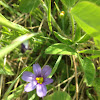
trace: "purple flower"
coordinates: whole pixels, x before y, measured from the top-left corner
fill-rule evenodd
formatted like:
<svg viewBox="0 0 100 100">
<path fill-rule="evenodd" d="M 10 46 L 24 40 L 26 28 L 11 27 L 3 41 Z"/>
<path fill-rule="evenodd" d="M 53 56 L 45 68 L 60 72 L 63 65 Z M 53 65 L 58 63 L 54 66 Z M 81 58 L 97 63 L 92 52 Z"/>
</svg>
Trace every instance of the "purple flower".
<svg viewBox="0 0 100 100">
<path fill-rule="evenodd" d="M 47 85 L 53 82 L 53 79 L 49 78 L 46 77 L 51 73 L 51 69 L 47 64 L 41 71 L 41 68 L 39 64 L 33 64 L 33 68 L 34 74 L 31 72 L 25 71 L 23 74 L 22 79 L 25 81 L 30 82 L 25 86 L 24 90 L 27 92 L 29 92 L 35 89 L 36 88 L 37 95 L 40 97 L 42 97 L 46 96 L 47 90 L 46 85 Z"/>
</svg>

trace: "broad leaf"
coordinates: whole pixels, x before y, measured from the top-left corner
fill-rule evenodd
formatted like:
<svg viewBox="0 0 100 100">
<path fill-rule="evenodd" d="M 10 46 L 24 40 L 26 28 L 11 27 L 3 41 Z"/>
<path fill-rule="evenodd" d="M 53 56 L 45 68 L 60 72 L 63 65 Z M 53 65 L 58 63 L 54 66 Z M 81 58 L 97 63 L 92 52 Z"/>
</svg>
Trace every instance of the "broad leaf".
<svg viewBox="0 0 100 100">
<path fill-rule="evenodd" d="M 67 7 L 72 7 L 75 3 L 77 0 L 61 0 L 62 3 Z"/>
<path fill-rule="evenodd" d="M 97 90 L 100 92 L 100 78 L 95 78 L 94 83 L 93 81 L 93 85 L 96 89 Z"/>
<path fill-rule="evenodd" d="M 29 13 L 30 11 L 35 9 L 39 6 L 40 2 L 40 0 L 21 0 L 20 6 L 20 10 L 25 13 Z"/>
<path fill-rule="evenodd" d="M 95 67 L 93 63 L 90 59 L 86 58 L 83 59 L 79 58 L 81 63 L 82 69 L 84 73 L 86 83 L 88 84 L 86 85 L 91 85 L 93 83 L 95 76 Z"/>
<path fill-rule="evenodd" d="M 77 55 L 76 51 L 72 48 L 64 44 L 60 43 L 55 43 L 57 44 L 54 44 L 50 46 L 46 49 L 45 53 L 50 54 L 56 54 L 69 55 Z"/>
<path fill-rule="evenodd" d="M 94 37 L 99 40 L 100 38 L 100 7 L 90 2 L 84 1 L 83 2 L 79 2 L 78 5 L 77 3 L 75 7 L 71 9 L 71 13 L 76 21 L 83 30 L 88 34 L 93 37 Z"/>
<path fill-rule="evenodd" d="M 96 77 L 93 83 L 93 86 L 96 91 L 98 98 L 98 100 L 100 100 L 100 78 L 98 77 L 97 79 Z"/>
<path fill-rule="evenodd" d="M 58 92 L 55 92 L 51 95 L 44 98 L 44 100 L 72 100 L 69 94 L 66 92 L 56 91 Z"/>
<path fill-rule="evenodd" d="M 89 1 L 94 3 L 98 5 L 100 5 L 100 0 L 78 0 L 81 1 Z"/>
</svg>

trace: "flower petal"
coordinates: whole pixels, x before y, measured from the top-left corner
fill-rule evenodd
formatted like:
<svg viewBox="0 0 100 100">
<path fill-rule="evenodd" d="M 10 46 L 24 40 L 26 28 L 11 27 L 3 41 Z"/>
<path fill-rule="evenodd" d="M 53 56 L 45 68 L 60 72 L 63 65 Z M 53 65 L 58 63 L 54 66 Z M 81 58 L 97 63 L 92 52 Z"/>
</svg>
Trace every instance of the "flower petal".
<svg viewBox="0 0 100 100">
<path fill-rule="evenodd" d="M 36 87 L 37 82 L 35 81 L 29 83 L 25 86 L 24 91 L 29 92 L 35 89 Z"/>
<path fill-rule="evenodd" d="M 47 85 L 53 82 L 53 79 L 49 78 L 45 78 L 44 82 L 42 83 L 45 85 Z"/>
<path fill-rule="evenodd" d="M 51 71 L 51 68 L 47 65 L 45 66 L 44 67 L 41 72 L 41 73 L 44 77 L 48 77 L 46 76 L 50 75 Z"/>
<path fill-rule="evenodd" d="M 37 84 L 36 88 L 37 94 L 39 97 L 43 97 L 46 96 L 47 90 L 46 86 L 42 84 Z"/>
<path fill-rule="evenodd" d="M 22 79 L 25 81 L 30 82 L 34 80 L 35 76 L 32 72 L 25 71 L 24 73 L 23 71 Z"/>
<path fill-rule="evenodd" d="M 39 64 L 33 64 L 33 70 L 36 76 L 42 75 L 41 74 L 41 68 Z"/>
</svg>

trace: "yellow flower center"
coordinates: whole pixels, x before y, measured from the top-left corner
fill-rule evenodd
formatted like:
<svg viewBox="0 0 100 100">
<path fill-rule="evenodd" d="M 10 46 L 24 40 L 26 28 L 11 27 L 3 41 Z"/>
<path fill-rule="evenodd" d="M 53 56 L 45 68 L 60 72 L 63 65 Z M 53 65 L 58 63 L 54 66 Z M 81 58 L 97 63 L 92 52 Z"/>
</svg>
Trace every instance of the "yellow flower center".
<svg viewBox="0 0 100 100">
<path fill-rule="evenodd" d="M 43 82 L 43 77 L 36 77 L 37 83 L 42 84 Z"/>
</svg>

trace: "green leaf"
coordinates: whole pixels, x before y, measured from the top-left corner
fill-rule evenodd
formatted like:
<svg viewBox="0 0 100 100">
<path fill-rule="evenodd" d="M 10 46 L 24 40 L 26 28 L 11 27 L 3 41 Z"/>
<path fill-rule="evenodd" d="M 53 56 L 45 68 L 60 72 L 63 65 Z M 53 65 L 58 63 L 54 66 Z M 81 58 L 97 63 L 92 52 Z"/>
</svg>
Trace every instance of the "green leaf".
<svg viewBox="0 0 100 100">
<path fill-rule="evenodd" d="M 10 8 L 7 4 L 2 1 L 0 1 L 0 5 L 1 5 L 6 8 Z"/>
<path fill-rule="evenodd" d="M 56 91 L 58 92 L 55 92 L 51 95 L 44 98 L 44 100 L 72 100 L 69 94 L 66 92 Z"/>
<path fill-rule="evenodd" d="M 10 92 L 14 85 L 21 76 L 23 73 L 28 67 L 26 67 L 26 69 L 22 72 L 20 74 L 15 80 L 13 80 L 12 84 L 11 84 L 3 96 L 2 100 L 7 100 L 7 98 L 10 93 Z"/>
<path fill-rule="evenodd" d="M 60 55 L 57 60 L 53 68 L 51 74 L 47 77 L 50 78 L 53 76 L 57 69 L 62 58 L 62 55 Z"/>
<path fill-rule="evenodd" d="M 77 0 L 61 0 L 62 3 L 67 7 L 72 7 L 75 3 Z"/>
<path fill-rule="evenodd" d="M 14 92 L 7 97 L 7 100 L 17 99 L 16 98 L 20 96 L 21 96 L 22 93 L 24 89 L 24 84 L 21 85 L 13 90 Z"/>
<path fill-rule="evenodd" d="M 54 32 L 54 34 L 59 41 L 68 45 L 72 45 L 72 41 L 64 37 L 58 33 L 56 32 Z"/>
<path fill-rule="evenodd" d="M 9 75 L 14 75 L 14 72 L 13 74 L 12 69 L 6 62 L 5 66 L 4 63 L 3 59 L 0 59 L 0 74 Z"/>
<path fill-rule="evenodd" d="M 91 85 L 93 83 L 95 76 L 96 72 L 95 71 L 95 67 L 93 63 L 90 59 L 86 58 L 82 59 L 83 58 L 79 58 L 79 59 L 81 63 L 82 69 L 84 73 L 85 80 L 87 84 L 87 85 Z"/>
<path fill-rule="evenodd" d="M 71 9 L 71 13 L 78 24 L 86 33 L 93 37 L 94 37 L 99 40 L 100 38 L 100 7 L 90 2 L 84 1 L 82 2 L 77 3 L 75 7 Z"/>
<path fill-rule="evenodd" d="M 97 90 L 100 92 L 100 78 L 97 77 L 97 79 L 96 77 L 93 83 L 93 85 L 96 89 Z"/>
<path fill-rule="evenodd" d="M 100 5 L 100 0 L 78 0 L 81 1 L 89 1 L 94 3 L 98 5 Z"/>
<path fill-rule="evenodd" d="M 81 43 L 83 43 L 88 41 L 91 37 L 87 34 L 85 34 L 76 42 Z"/>
<path fill-rule="evenodd" d="M 4 68 L 6 75 L 14 75 L 14 73 L 12 71 L 11 67 L 6 65 Z"/>
<path fill-rule="evenodd" d="M 26 34 L 19 37 L 14 40 L 13 43 L 5 47 L 0 50 L 0 58 L 2 58 L 2 57 L 10 52 L 19 45 L 25 41 L 29 39 L 34 36 L 35 36 L 39 33 L 32 33 L 30 34 Z"/>
<path fill-rule="evenodd" d="M 28 100 L 39 100 L 39 98 L 36 94 L 36 91 L 34 90 L 29 92 L 28 93 Z"/>
<path fill-rule="evenodd" d="M 11 13 L 13 12 L 12 8 L 5 2 L 1 1 L 0 0 L 0 5 L 1 5 Z"/>
<path fill-rule="evenodd" d="M 91 55 L 93 56 L 88 56 L 89 59 L 94 59 L 100 57 L 100 55 Z"/>
<path fill-rule="evenodd" d="M 98 77 L 96 78 L 95 79 L 93 83 L 93 86 L 96 91 L 98 99 L 99 100 L 100 100 L 100 78 Z"/>
<path fill-rule="evenodd" d="M 25 32 L 29 32 L 29 31 L 20 25 L 19 25 L 15 23 L 11 22 L 8 20 L 0 13 L 0 25 L 8 27 L 15 30 Z"/>
<path fill-rule="evenodd" d="M 20 10 L 24 13 L 28 13 L 32 10 L 36 9 L 39 5 L 40 4 L 40 0 L 21 0 L 20 6 Z"/>
<path fill-rule="evenodd" d="M 49 29 L 52 33 L 52 29 L 51 20 L 51 0 L 48 0 L 48 14 L 47 12 L 48 16 L 48 23 Z"/>
<path fill-rule="evenodd" d="M 56 21 L 53 17 L 51 13 L 51 19 L 53 26 L 57 29 L 59 33 L 65 35 L 59 26 Z M 41 3 L 43 7 L 46 12 L 47 13 L 48 13 L 48 9 L 45 3 L 41 0 Z"/>
<path fill-rule="evenodd" d="M 95 54 L 100 55 L 100 50 L 94 50 L 86 49 L 88 50 L 83 50 L 78 52 L 78 53 L 82 53 L 91 54 Z"/>
<path fill-rule="evenodd" d="M 56 54 L 69 55 L 77 55 L 76 51 L 72 48 L 64 44 L 60 43 L 55 43 L 57 44 L 54 44 L 48 47 L 45 51 L 45 53 L 50 54 Z"/>
<path fill-rule="evenodd" d="M 95 45 L 96 45 L 99 50 L 100 48 L 100 40 L 97 40 L 95 37 L 94 39 Z"/>
<path fill-rule="evenodd" d="M 76 24 L 76 29 L 75 33 L 74 42 L 76 42 L 80 39 L 81 35 L 81 28 L 77 25 Z"/>
</svg>

